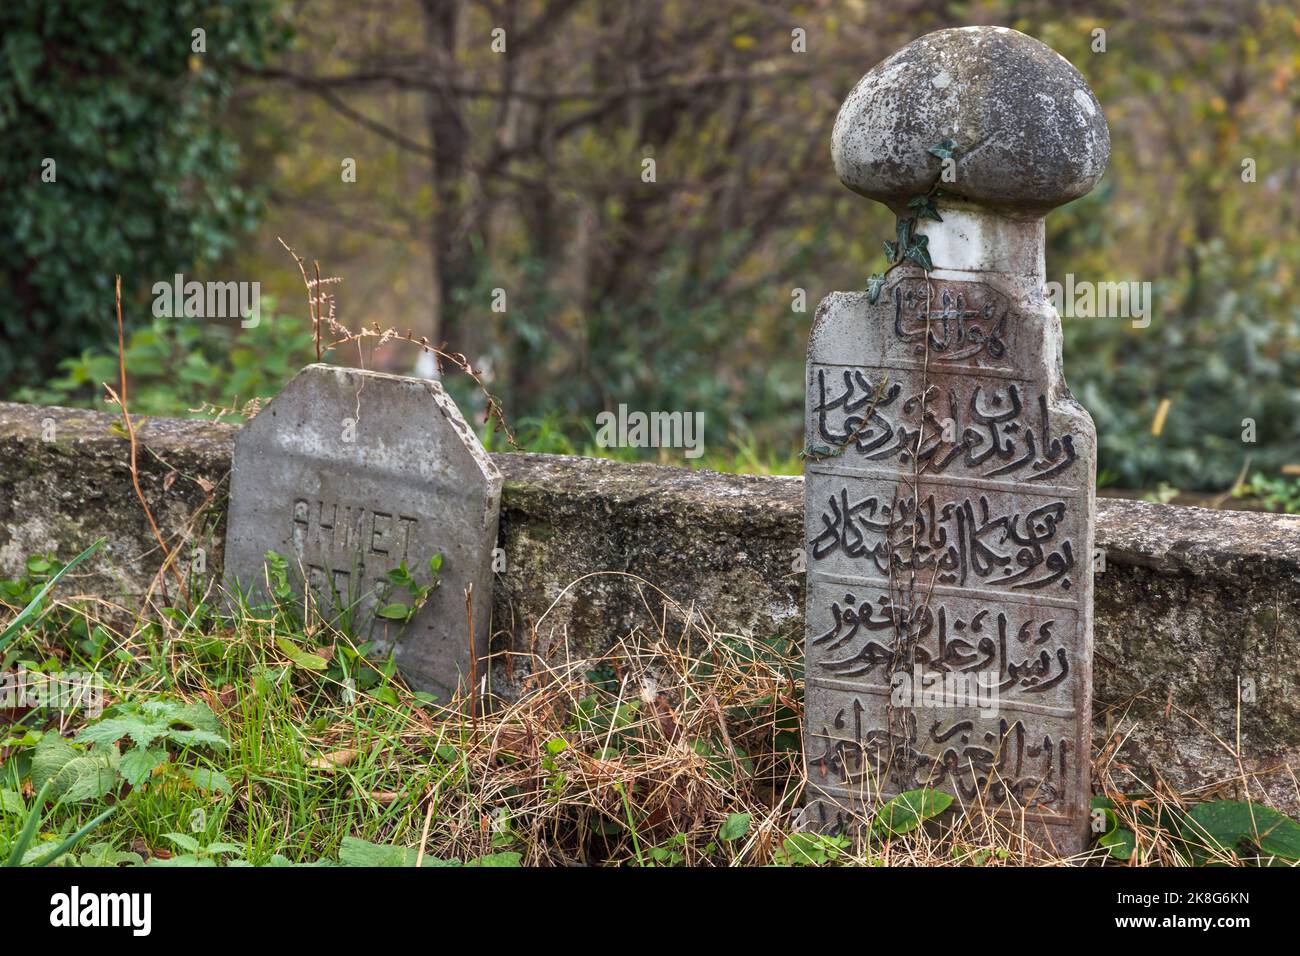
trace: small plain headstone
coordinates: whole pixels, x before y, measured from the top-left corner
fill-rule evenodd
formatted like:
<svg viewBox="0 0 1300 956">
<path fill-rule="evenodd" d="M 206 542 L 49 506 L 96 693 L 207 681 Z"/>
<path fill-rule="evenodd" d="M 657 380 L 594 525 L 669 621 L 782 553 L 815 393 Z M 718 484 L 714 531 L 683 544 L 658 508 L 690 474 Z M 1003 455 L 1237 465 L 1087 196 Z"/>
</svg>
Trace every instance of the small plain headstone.
<svg viewBox="0 0 1300 956">
<path fill-rule="evenodd" d="M 435 693 L 444 702 L 473 676 L 486 673 L 478 662 L 485 652 L 489 630 L 492 554 L 497 534 L 501 478 L 473 431 L 438 382 L 320 364 L 306 367 L 238 435 L 233 462 L 225 563 L 226 583 L 260 601 L 267 600 L 266 554 L 272 551 L 286 559 L 292 591 L 301 602 L 309 592 L 314 608 L 326 619 L 343 620 L 360 641 L 373 641 L 376 653 L 392 651 L 400 671 L 415 688 Z M 432 584 L 437 560 L 438 585 L 419 606 L 419 590 Z M 466 594 L 472 587 L 473 635 L 471 636 Z M 395 582 L 404 566 L 414 583 Z M 409 620 L 402 620 L 402 607 L 415 610 Z"/>
<path fill-rule="evenodd" d="M 832 293 L 821 303 L 811 332 L 806 378 L 806 547 L 808 552 L 805 747 L 810 788 L 806 816 L 814 828 L 850 830 L 886 798 L 922 787 L 948 792 L 966 812 L 987 811 L 1050 851 L 1073 854 L 1085 846 L 1089 814 L 1095 432 L 1092 420 L 1067 389 L 1062 373 L 1060 319 L 1045 297 L 1044 214 L 1088 192 L 1100 179 L 1109 155 L 1109 135 L 1100 105 L 1079 73 L 1052 49 L 1012 29 L 976 27 L 939 31 L 916 40 L 868 72 L 843 104 L 834 128 L 832 152 L 837 172 L 850 189 L 887 205 L 903 223 L 891 239 L 898 264 L 860 293 Z"/>
</svg>

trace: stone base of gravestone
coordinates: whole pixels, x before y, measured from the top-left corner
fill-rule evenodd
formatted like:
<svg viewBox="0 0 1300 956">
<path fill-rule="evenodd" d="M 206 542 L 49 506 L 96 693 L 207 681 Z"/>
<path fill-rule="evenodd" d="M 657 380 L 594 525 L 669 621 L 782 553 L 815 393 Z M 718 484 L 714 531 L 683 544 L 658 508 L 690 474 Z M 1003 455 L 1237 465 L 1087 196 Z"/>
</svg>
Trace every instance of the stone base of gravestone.
<svg viewBox="0 0 1300 956">
<path fill-rule="evenodd" d="M 267 560 L 270 551 L 282 558 L 288 593 L 297 606 L 345 630 L 356 643 L 371 643 L 374 654 L 392 653 L 402 674 L 413 686 L 446 700 L 485 673 L 481 665 L 489 634 L 492 558 L 497 533 L 501 477 L 457 407 L 437 382 L 325 365 L 308 366 L 240 432 L 234 451 L 225 567 L 227 587 L 256 604 L 271 603 L 277 583 Z"/>
</svg>

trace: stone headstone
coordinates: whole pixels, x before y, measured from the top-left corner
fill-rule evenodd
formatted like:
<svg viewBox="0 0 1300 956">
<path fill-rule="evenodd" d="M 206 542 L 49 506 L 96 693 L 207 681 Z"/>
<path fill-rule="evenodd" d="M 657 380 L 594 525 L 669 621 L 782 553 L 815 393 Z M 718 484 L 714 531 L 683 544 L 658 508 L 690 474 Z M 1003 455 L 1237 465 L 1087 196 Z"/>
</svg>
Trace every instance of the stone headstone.
<svg viewBox="0 0 1300 956">
<path fill-rule="evenodd" d="M 320 364 L 306 367 L 239 433 L 233 458 L 225 565 L 227 582 L 258 600 L 267 599 L 265 557 L 270 550 L 286 558 L 295 595 L 307 595 L 326 620 L 350 609 L 352 634 L 375 643 L 376 651 L 392 651 L 401 672 L 415 688 L 432 692 L 444 701 L 473 674 L 486 673 L 477 663 L 485 652 L 489 630 L 492 564 L 498 524 L 501 478 L 473 431 L 438 382 Z M 410 586 L 395 586 L 387 574 L 405 564 L 416 589 L 430 585 L 434 576 L 430 561 L 440 554 L 439 584 L 408 621 L 378 614 L 394 603 L 415 609 L 419 600 Z M 472 586 L 473 636 L 469 627 L 466 592 Z"/>
<path fill-rule="evenodd" d="M 849 829 L 885 797 L 924 787 L 950 792 L 956 808 L 987 809 L 1049 851 L 1072 854 L 1085 846 L 1089 807 L 1095 428 L 1063 380 L 1060 319 L 1045 297 L 1044 214 L 1090 190 L 1105 171 L 1110 139 L 1100 106 L 1081 75 L 1052 49 L 1014 30 L 975 27 L 932 32 L 872 68 L 844 102 L 834 127 L 832 151 L 837 174 L 852 190 L 887 205 L 905 224 L 890 239 L 915 252 L 862 292 L 833 292 L 820 304 L 811 334 L 807 362 L 805 525 L 808 552 L 805 746 L 810 788 L 806 817 L 817 828 Z M 941 221 L 919 216 L 927 195 Z"/>
</svg>

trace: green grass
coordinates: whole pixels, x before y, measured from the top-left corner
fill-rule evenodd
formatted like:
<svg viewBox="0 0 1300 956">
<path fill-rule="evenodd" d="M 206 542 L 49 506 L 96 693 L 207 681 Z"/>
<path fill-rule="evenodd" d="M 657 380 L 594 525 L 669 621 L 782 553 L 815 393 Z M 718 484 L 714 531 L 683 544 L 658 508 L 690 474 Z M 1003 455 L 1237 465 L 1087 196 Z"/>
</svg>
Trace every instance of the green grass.
<svg viewBox="0 0 1300 956">
<path fill-rule="evenodd" d="M 480 427 L 480 437 L 488 451 L 505 452 L 510 450 L 611 459 L 624 462 L 661 464 L 731 473 L 774 475 L 803 475 L 801 435 L 792 435 L 788 449 L 758 442 L 751 433 L 727 433 L 727 441 L 721 445 L 706 441 L 698 458 L 687 458 L 682 448 L 601 447 L 596 440 L 596 428 L 592 422 L 562 419 L 553 415 L 542 418 L 524 418 L 511 423 L 517 448 L 513 449 L 501 433 L 489 425 Z"/>
<path fill-rule="evenodd" d="M 511 664 L 524 692 L 472 718 L 461 700 L 433 702 L 405 687 L 388 661 L 367 658 L 365 642 L 319 620 L 300 621 L 290 609 L 219 616 L 211 596 L 148 618 L 120 618 L 96 602 L 53 603 L 41 592 L 63 568 L 51 559 L 34 559 L 24 579 L 0 582 L 0 617 L 19 623 L 0 666 L 49 672 L 94 671 L 106 682 L 103 715 L 43 708 L 1 711 L 11 722 L 0 728 L 0 857 L 30 864 L 57 853 L 56 865 L 376 864 L 561 865 L 1003 865 L 1046 860 L 1003 825 L 970 814 L 938 818 L 951 799 L 934 791 L 914 791 L 865 813 L 863 842 L 797 832 L 802 789 L 802 677 L 797 645 L 786 640 L 754 640 L 717 632 L 695 614 L 618 637 L 605 655 L 561 664 L 520 653 Z M 1281 862 L 1300 858 L 1299 825 L 1260 805 L 1219 801 L 1186 815 L 1175 803 L 1136 803 L 1107 789 L 1104 838 L 1086 862 Z"/>
</svg>

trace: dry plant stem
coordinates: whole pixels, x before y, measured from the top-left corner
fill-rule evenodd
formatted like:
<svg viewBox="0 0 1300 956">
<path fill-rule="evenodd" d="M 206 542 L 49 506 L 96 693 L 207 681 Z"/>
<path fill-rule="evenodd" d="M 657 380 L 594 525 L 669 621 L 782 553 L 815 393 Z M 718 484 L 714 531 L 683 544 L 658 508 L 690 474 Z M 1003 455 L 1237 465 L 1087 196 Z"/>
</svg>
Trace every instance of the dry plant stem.
<svg viewBox="0 0 1300 956">
<path fill-rule="evenodd" d="M 425 797 L 427 804 L 426 813 L 424 818 L 420 845 L 415 865 L 417 869 L 422 867 L 429 835 L 434 806 L 433 794 L 426 790 Z"/>
<path fill-rule="evenodd" d="M 469 696 L 471 727 L 477 734 L 478 680 L 478 656 L 476 651 L 474 635 L 473 600 L 473 584 L 471 583 L 465 589 L 464 593 L 468 627 L 470 682 L 470 692 Z"/>
<path fill-rule="evenodd" d="M 315 311 L 313 315 L 313 336 L 316 360 L 319 364 L 321 358 L 320 317 L 320 304 L 319 297 L 316 297 Z M 319 262 L 314 260 L 316 287 L 319 291 L 321 280 Z"/>
<path fill-rule="evenodd" d="M 321 291 L 324 286 L 342 281 L 337 277 L 320 278 L 318 262 L 316 265 L 316 280 L 309 278 L 304 260 L 281 237 L 276 238 L 295 260 L 308 292 L 308 300 L 317 346 L 317 360 L 321 357 L 320 328 L 323 323 L 335 338 L 325 346 L 331 349 L 355 343 L 358 351 L 358 361 L 365 367 L 362 343 L 366 338 L 375 338 L 374 348 L 379 348 L 391 341 L 404 341 L 417 346 L 423 351 L 435 355 L 440 373 L 445 363 L 449 363 L 470 377 L 484 397 L 486 404 L 484 422 L 494 422 L 512 448 L 520 450 L 515 437 L 506 420 L 500 403 L 484 384 L 481 377 L 464 354 L 431 345 L 426 337 L 415 338 L 410 328 L 404 334 L 393 328 L 381 329 L 377 323 L 354 332 L 337 320 L 333 297 L 329 294 Z M 329 305 L 328 313 L 321 310 L 327 301 Z"/>
<path fill-rule="evenodd" d="M 103 383 L 108 394 L 120 407 L 128 436 L 130 448 L 130 472 L 133 486 L 149 524 L 164 557 L 163 568 L 170 568 L 175 576 L 182 596 L 186 590 L 184 577 L 174 563 L 174 557 L 163 537 L 145 497 L 139 480 L 138 457 L 138 444 L 134 426 L 129 413 L 125 359 L 124 327 L 121 300 L 121 278 L 118 274 L 115 283 L 116 317 L 117 322 L 119 353 L 119 392 L 115 392 L 107 383 Z M 167 593 L 164 587 L 164 601 Z"/>
</svg>

